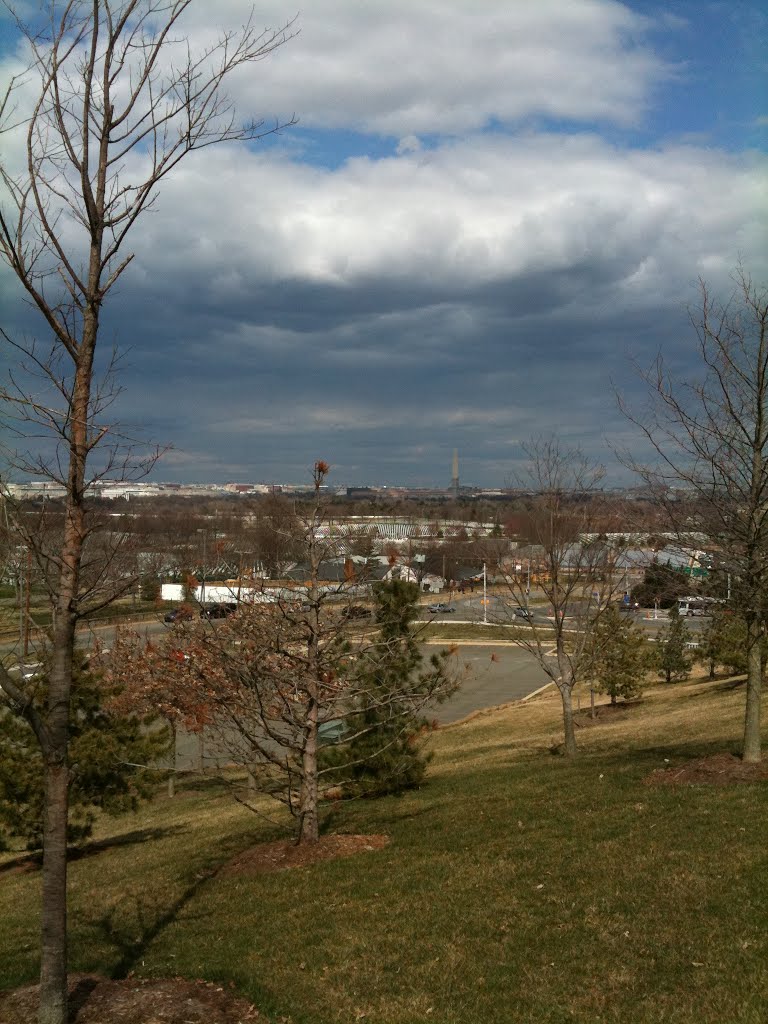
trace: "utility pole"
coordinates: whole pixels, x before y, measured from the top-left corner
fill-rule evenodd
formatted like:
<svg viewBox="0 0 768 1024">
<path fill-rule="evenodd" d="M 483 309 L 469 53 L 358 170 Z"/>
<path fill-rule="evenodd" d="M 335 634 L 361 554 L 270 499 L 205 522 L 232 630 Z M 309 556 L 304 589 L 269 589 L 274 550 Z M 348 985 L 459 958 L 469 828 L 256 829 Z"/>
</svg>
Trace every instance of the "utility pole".
<svg viewBox="0 0 768 1024">
<path fill-rule="evenodd" d="M 483 624 L 488 625 L 487 616 L 487 576 L 486 563 L 483 561 Z"/>
</svg>

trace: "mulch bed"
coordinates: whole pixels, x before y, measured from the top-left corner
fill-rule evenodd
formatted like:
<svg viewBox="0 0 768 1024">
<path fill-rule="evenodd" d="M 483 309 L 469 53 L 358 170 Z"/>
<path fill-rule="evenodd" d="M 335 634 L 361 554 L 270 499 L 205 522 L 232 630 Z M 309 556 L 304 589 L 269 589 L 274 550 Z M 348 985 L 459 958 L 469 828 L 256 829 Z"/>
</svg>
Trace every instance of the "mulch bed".
<svg viewBox="0 0 768 1024">
<path fill-rule="evenodd" d="M 69 975 L 70 1001 L 69 1024 L 247 1024 L 265 1019 L 252 1004 L 215 984 L 178 978 L 153 980 L 131 978 L 115 981 L 92 975 Z M 39 1004 L 39 986 L 35 985 L 0 994 L 0 1021 L 4 1024 L 33 1024 L 37 1019 Z"/>
<path fill-rule="evenodd" d="M 712 785 L 721 786 L 734 784 L 763 782 L 768 780 L 768 760 L 764 759 L 760 762 L 751 764 L 742 762 L 738 757 L 726 752 L 698 759 L 676 767 L 671 766 L 656 769 L 644 779 L 645 783 L 651 785 L 682 784 L 695 785 Z"/>
<path fill-rule="evenodd" d="M 331 834 L 322 836 L 316 844 L 298 846 L 291 840 L 282 840 L 253 846 L 234 857 L 218 874 L 225 876 L 240 875 L 248 876 L 306 866 L 320 862 L 382 849 L 390 841 L 386 835 L 376 834 L 370 835 Z"/>
</svg>

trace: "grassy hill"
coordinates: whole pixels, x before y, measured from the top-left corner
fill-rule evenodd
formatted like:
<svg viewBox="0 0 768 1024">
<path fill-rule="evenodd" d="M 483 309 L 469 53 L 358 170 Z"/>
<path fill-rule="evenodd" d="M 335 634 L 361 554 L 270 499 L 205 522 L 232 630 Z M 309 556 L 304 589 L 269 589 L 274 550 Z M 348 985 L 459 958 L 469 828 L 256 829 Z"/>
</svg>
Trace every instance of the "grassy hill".
<svg viewBox="0 0 768 1024">
<path fill-rule="evenodd" d="M 722 682 L 652 687 L 642 703 L 614 711 L 602 706 L 597 722 L 581 719 L 581 756 L 573 765 L 548 751 L 559 738 L 559 700 L 551 693 L 438 731 L 431 741 L 435 756 L 425 787 L 401 797 L 339 805 L 330 811 L 330 831 L 388 835 L 384 848 L 287 871 L 256 874 L 221 869 L 241 850 L 282 833 L 234 803 L 213 779 L 188 785 L 173 801 L 162 796 L 135 816 L 103 823 L 96 843 L 71 865 L 72 969 L 115 975 L 182 976 L 232 984 L 273 1020 L 305 1024 L 348 1022 L 478 1024 L 601 1022 L 628 1024 L 762 1024 L 768 1017 L 768 784 L 648 785 L 648 777 L 669 776 L 693 758 L 732 751 L 741 728 L 743 690 L 738 684 Z M 35 978 L 39 876 L 4 854 L 0 858 L 0 989 Z"/>
</svg>

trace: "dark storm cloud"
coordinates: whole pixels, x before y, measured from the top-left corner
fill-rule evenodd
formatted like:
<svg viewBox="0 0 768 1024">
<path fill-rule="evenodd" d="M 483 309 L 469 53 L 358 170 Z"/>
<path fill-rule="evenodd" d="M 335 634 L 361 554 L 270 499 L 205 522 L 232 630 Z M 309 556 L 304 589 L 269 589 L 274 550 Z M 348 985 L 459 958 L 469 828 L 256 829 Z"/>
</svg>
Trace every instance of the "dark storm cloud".
<svg viewBox="0 0 768 1024">
<path fill-rule="evenodd" d="M 451 16 L 438 20 L 412 3 L 366 5 L 329 2 L 333 17 L 307 12 L 301 35 L 234 90 L 237 101 L 257 101 L 261 110 L 298 109 L 316 142 L 331 125 L 372 140 L 369 156 L 332 160 L 333 133 L 324 135 L 327 160 L 315 163 L 300 134 L 266 148 L 208 150 L 183 165 L 162 186 L 156 207 L 130 239 L 137 257 L 104 308 L 101 363 L 113 341 L 125 352 L 115 413 L 130 431 L 177 445 L 154 475 L 177 480 L 300 479 L 317 456 L 333 462 L 335 482 L 447 483 L 452 448 L 462 452 L 462 479 L 492 486 L 506 480 L 523 438 L 555 429 L 596 455 L 609 456 L 604 441 L 627 431 L 615 404 L 612 381 L 634 393 L 630 359 L 647 365 L 661 347 L 684 373 L 692 364 L 692 336 L 684 314 L 700 274 L 722 295 L 739 254 L 759 278 L 765 271 L 764 158 L 672 143 L 645 149 L 653 125 L 642 124 L 643 145 L 631 140 L 658 86 L 668 80 L 674 59 L 658 60 L 651 47 L 654 32 L 680 30 L 672 20 L 654 21 L 613 0 L 544 0 L 536 4 L 448 4 Z M 12 328 L 31 325 L 26 309 L 0 273 L 0 299 L 6 299 Z M 193 42 L 207 33 L 212 7 L 190 7 Z M 243 12 L 240 0 L 221 0 L 216 19 Z M 141 158 L 134 153 L 124 174 L 141 176 Z M 399 40 L 397 67 L 382 57 Z M 558 122 L 559 132 L 529 127 Z"/>
</svg>

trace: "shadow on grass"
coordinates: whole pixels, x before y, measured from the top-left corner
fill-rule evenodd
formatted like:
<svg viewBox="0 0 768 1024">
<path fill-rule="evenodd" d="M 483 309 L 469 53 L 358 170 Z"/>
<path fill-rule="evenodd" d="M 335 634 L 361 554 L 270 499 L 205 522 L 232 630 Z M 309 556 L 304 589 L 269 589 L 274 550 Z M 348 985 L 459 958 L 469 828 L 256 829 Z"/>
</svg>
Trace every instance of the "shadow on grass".
<svg viewBox="0 0 768 1024">
<path fill-rule="evenodd" d="M 110 978 L 121 980 L 127 977 L 144 957 L 149 947 L 168 925 L 172 924 L 181 912 L 196 896 L 205 884 L 216 876 L 232 857 L 243 849 L 242 839 L 231 839 L 221 844 L 213 855 L 207 857 L 194 872 L 189 882 L 167 906 L 161 907 L 152 899 L 139 896 L 134 898 L 135 915 L 125 915 L 125 904 L 110 909 L 103 915 L 92 920 L 91 925 L 117 952 L 118 959 L 110 971 Z M 118 921 L 116 916 L 119 910 L 124 914 L 124 920 Z"/>
<path fill-rule="evenodd" d="M 730 677 L 720 682 L 714 681 L 713 689 L 718 692 L 729 692 L 746 687 L 747 680 L 746 676 L 740 676 L 736 678 Z"/>
<path fill-rule="evenodd" d="M 668 682 L 660 681 L 654 684 L 655 688 L 662 693 L 667 692 L 671 694 L 674 690 L 683 691 L 676 694 L 679 700 L 700 700 L 714 693 L 727 693 L 736 691 L 746 686 L 746 675 L 735 676 L 718 673 L 714 679 L 708 677 L 696 678 L 690 678 Z"/>
<path fill-rule="evenodd" d="M 111 909 L 93 922 L 93 926 L 118 954 L 118 958 L 110 972 L 110 977 L 116 980 L 125 979 L 143 958 L 150 945 L 167 926 L 174 922 L 181 911 L 196 896 L 202 885 L 215 875 L 221 865 L 199 872 L 191 883 L 185 887 L 176 899 L 161 911 L 154 902 L 144 901 L 138 896 L 135 900 L 135 916 L 123 922 L 116 921 L 116 909 Z"/>
<path fill-rule="evenodd" d="M 631 786 L 658 768 L 679 768 L 685 763 L 722 754 L 740 756 L 739 740 L 702 738 L 658 740 L 636 744 L 622 737 L 616 742 L 580 747 L 575 758 L 561 755 L 557 744 L 557 756 L 553 756 L 552 748 L 545 746 L 487 764 L 473 764 L 470 769 L 462 768 L 461 799 L 476 799 L 515 791 L 524 783 L 530 797 L 538 787 L 543 791 L 553 786 L 563 786 L 568 778 L 572 784 L 581 785 L 584 778 L 592 778 L 595 772 L 611 772 Z M 426 786 L 431 789 L 436 803 L 451 789 L 450 777 L 441 776 L 427 781 Z M 391 817 L 396 819 L 396 810 L 392 810 Z"/>
<path fill-rule="evenodd" d="M 69 848 L 67 855 L 69 863 L 97 855 L 106 850 L 152 841 L 188 831 L 186 827 L 176 826 L 159 827 L 143 829 Z M 39 870 L 42 865 L 42 851 L 31 851 L 0 864 L 0 875 L 11 872 L 28 872 Z"/>
<path fill-rule="evenodd" d="M 327 811 L 321 821 L 320 833 L 324 835 L 347 831 L 351 827 L 363 827 L 367 830 L 387 832 L 394 826 L 402 822 L 430 816 L 445 802 L 445 797 L 436 797 L 433 791 L 432 799 L 422 799 L 416 807 L 407 797 L 411 794 L 407 792 L 402 794 L 390 794 L 374 797 L 358 797 L 347 800 L 339 801 L 338 805 Z"/>
<path fill-rule="evenodd" d="M 231 766 L 223 767 L 208 767 L 202 772 L 194 768 L 180 772 L 177 776 L 175 795 L 168 798 L 172 803 L 183 797 L 203 795 L 213 797 L 221 795 L 231 796 L 233 788 L 246 788 L 247 775 L 241 769 Z"/>
<path fill-rule="evenodd" d="M 75 861 L 96 855 L 106 850 L 143 843 L 189 832 L 189 827 L 178 825 L 165 826 L 143 829 L 91 842 L 79 847 L 75 847 L 68 851 L 68 860 Z"/>
<path fill-rule="evenodd" d="M 613 763 L 626 765 L 632 762 L 644 768 L 662 766 L 667 762 L 674 763 L 679 767 L 681 763 L 721 754 L 740 756 L 739 744 L 734 741 L 721 741 L 693 740 L 689 741 L 672 741 L 645 746 L 634 746 L 624 752 L 618 751 L 605 751 L 595 752 L 595 757 L 608 764 Z"/>
</svg>

